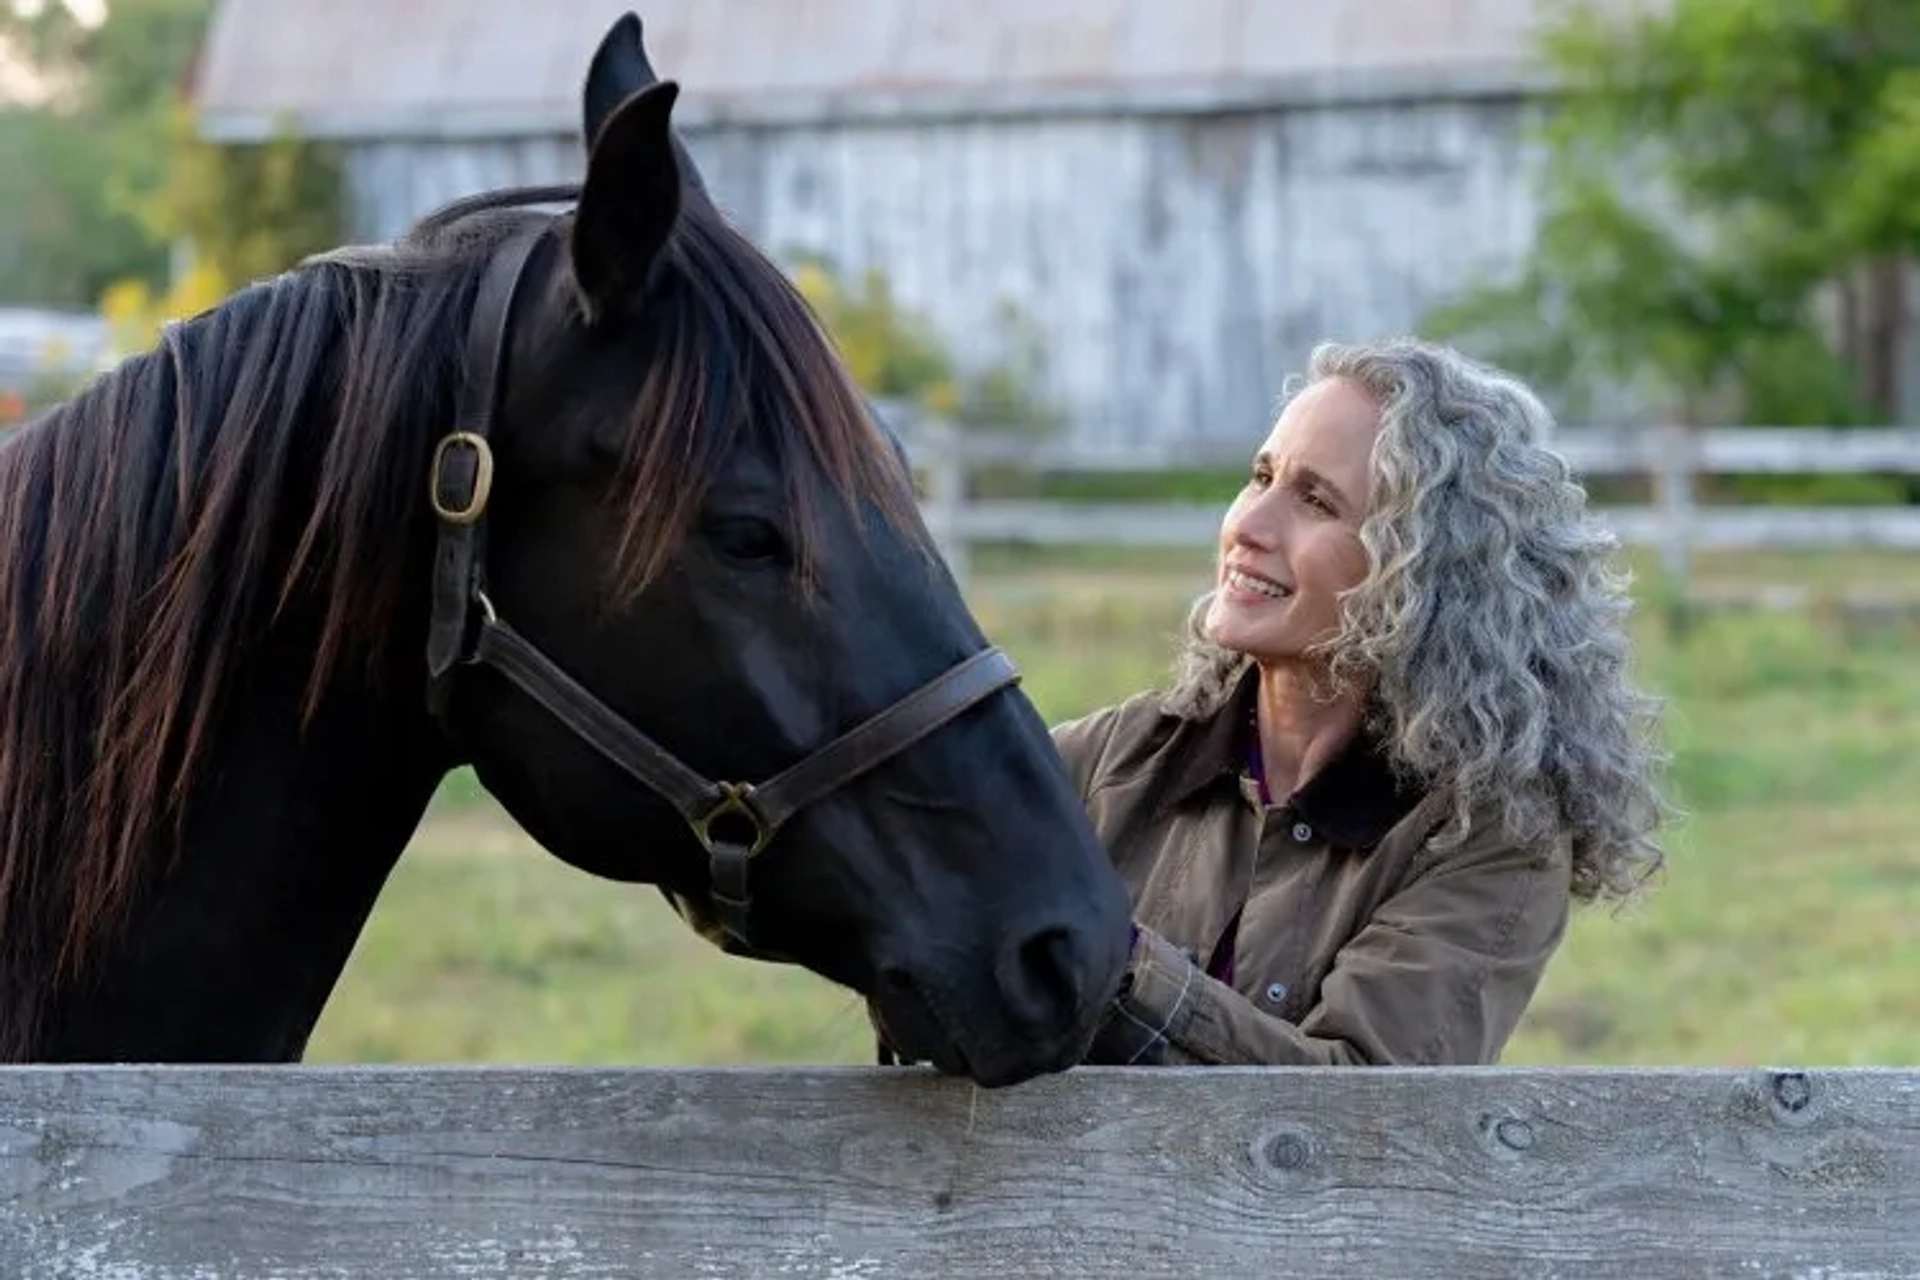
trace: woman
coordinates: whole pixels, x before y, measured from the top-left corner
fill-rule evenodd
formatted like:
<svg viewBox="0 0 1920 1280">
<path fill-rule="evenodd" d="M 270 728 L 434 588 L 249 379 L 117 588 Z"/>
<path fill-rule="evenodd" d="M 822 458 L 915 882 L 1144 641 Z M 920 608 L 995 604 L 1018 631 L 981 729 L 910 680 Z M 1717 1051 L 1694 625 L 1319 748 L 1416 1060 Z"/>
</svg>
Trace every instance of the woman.
<svg viewBox="0 0 1920 1280">
<path fill-rule="evenodd" d="M 1441 347 L 1400 341 L 1316 349 L 1305 388 L 1286 406 L 1222 521 L 1215 588 L 1198 602 L 1173 682 L 1055 728 L 1056 741 L 1135 904 L 1129 975 L 1086 1060 L 1108 1064 L 1470 1064 L 1496 1061 L 1563 936 L 1572 902 L 1626 896 L 1661 862 L 1653 703 L 1628 683 L 1624 584 L 1607 567 L 1615 546 L 1559 457 L 1541 444 L 1550 417 L 1522 385 Z"/>
<path fill-rule="evenodd" d="M 1054 736 L 1136 905 L 1129 979 L 1087 1060 L 1124 1063 L 1355 1064 L 1491 1063 L 1497 1059 L 1563 936 L 1572 902 L 1628 896 L 1661 861 L 1653 702 L 1629 683 L 1625 583 L 1608 568 L 1615 545 L 1559 457 L 1541 444 L 1549 414 L 1520 383 L 1440 347 L 1409 341 L 1315 349 L 1306 386 L 1282 412 L 1222 522 L 1215 588 L 1200 600 L 1173 684 L 1057 727 Z"/>
</svg>

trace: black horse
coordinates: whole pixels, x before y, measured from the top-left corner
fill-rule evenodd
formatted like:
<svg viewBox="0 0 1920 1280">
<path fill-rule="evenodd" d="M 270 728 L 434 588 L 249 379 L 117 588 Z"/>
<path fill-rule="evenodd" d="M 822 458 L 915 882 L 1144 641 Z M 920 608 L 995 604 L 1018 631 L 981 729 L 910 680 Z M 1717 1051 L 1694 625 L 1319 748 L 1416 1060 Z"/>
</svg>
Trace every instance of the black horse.
<svg viewBox="0 0 1920 1280">
<path fill-rule="evenodd" d="M 297 1060 L 381 887 L 446 772 L 464 762 L 546 850 L 599 877 L 658 886 L 694 918 L 726 927 L 738 949 L 791 961 L 870 997 L 901 1051 L 994 1086 L 1074 1064 L 1120 980 L 1128 905 L 1011 664 L 986 642 L 928 541 L 898 445 L 873 421 L 802 298 L 712 207 L 669 124 L 677 87 L 653 76 L 631 13 L 609 30 L 585 74 L 586 175 L 578 188 L 491 193 L 429 217 L 392 245 L 327 253 L 180 325 L 0 448 L 0 1060 Z"/>
</svg>

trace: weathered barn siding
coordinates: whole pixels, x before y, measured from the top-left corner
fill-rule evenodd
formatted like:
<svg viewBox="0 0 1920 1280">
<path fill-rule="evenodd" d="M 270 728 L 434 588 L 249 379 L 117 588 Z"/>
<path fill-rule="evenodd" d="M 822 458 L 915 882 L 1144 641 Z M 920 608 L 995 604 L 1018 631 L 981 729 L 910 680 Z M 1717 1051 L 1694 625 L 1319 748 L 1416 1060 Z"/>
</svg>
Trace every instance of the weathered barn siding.
<svg viewBox="0 0 1920 1280">
<path fill-rule="evenodd" d="M 492 139 L 383 139 L 350 143 L 343 147 L 351 234 L 357 240 L 386 240 L 398 234 L 417 218 L 450 201 L 486 189 L 512 185 L 576 181 L 580 178 L 583 155 L 579 140 L 557 135 Z"/>
<path fill-rule="evenodd" d="M 655 65 L 686 89 L 675 113 L 717 196 L 776 258 L 822 255 L 847 272 L 877 266 L 970 365 L 1000 354 L 1002 304 L 1016 305 L 1049 340 L 1046 395 L 1082 436 L 1103 439 L 1249 437 L 1318 339 L 1375 337 L 1415 329 L 1430 306 L 1526 254 L 1538 220 L 1521 125 L 1542 84 L 1531 35 L 1563 0 L 1326 0 L 1303 6 L 1256 0 L 647 0 L 221 0 L 194 91 L 205 136 L 231 141 L 264 136 L 277 121 L 348 147 L 356 235 L 385 238 L 444 201 L 493 186 L 577 177 L 580 78 L 593 46 L 620 11 L 641 11 Z M 1624 386 L 1602 415 L 1658 417 L 1669 407 L 1635 403 Z M 1920 392 L 1920 323 L 1907 324 L 1905 380 Z M 1597 0 L 1616 17 L 1665 8 L 1671 0 Z"/>
<path fill-rule="evenodd" d="M 1005 353 L 997 309 L 1009 303 L 1034 322 L 1048 345 L 1047 397 L 1080 433 L 1108 440 L 1222 435 L 1245 440 L 1266 421 L 1285 378 L 1301 369 L 1313 341 L 1411 331 L 1432 302 L 1525 251 L 1534 217 L 1517 129 L 1522 107 L 1512 99 L 1369 103 L 1223 113 L 999 118 L 690 130 L 689 143 L 715 196 L 749 234 L 783 261 L 820 255 L 844 270 L 883 269 L 902 303 L 928 316 L 965 363 L 991 362 Z M 487 186 L 575 178 L 582 158 L 575 138 L 356 143 L 350 168 L 360 237 L 388 237 L 439 203 Z"/>
</svg>

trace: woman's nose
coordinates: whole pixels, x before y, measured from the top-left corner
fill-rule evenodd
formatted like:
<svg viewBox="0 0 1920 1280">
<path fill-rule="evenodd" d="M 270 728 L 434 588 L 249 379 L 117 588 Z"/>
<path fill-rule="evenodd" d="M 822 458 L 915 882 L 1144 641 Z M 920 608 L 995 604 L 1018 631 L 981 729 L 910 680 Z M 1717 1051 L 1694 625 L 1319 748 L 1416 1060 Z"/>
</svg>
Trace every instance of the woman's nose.
<svg viewBox="0 0 1920 1280">
<path fill-rule="evenodd" d="M 1237 509 L 1230 523 L 1229 536 L 1234 543 L 1262 550 L 1276 550 L 1285 539 L 1285 518 L 1280 503 L 1273 500 L 1274 495 L 1269 493 L 1260 495 Z"/>
</svg>

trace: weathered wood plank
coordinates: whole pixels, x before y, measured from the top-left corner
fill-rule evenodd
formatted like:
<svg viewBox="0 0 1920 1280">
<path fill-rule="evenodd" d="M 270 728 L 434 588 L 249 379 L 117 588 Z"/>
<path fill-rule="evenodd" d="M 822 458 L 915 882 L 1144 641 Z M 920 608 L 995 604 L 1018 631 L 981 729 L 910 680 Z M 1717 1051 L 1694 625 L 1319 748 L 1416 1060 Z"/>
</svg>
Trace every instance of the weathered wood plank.
<svg viewBox="0 0 1920 1280">
<path fill-rule="evenodd" d="M 1320 1276 L 1847 1277 L 1920 1275 L 1920 1070 L 1084 1070 L 996 1093 L 910 1071 L 360 1069 L 288 1068 L 0 1070 L 0 1275 L 38 1280 L 448 1276 Z"/>
</svg>

